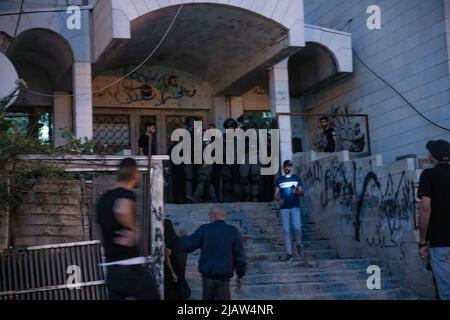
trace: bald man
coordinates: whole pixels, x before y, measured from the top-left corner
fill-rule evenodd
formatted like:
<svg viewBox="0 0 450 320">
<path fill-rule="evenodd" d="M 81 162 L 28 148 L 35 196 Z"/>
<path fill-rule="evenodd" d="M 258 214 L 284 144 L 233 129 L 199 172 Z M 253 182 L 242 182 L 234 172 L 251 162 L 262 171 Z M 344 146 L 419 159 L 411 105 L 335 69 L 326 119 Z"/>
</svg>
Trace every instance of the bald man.
<svg viewBox="0 0 450 320">
<path fill-rule="evenodd" d="M 241 287 L 243 277 L 246 271 L 246 260 L 245 253 L 240 234 L 237 228 L 226 223 L 226 212 L 224 208 L 220 206 L 214 206 L 210 211 L 209 216 L 211 223 L 203 225 L 196 230 L 191 236 L 187 236 L 186 230 L 181 230 L 180 235 L 180 249 L 188 253 L 191 253 L 198 249 L 202 249 L 199 261 L 199 272 L 201 273 L 203 281 L 203 300 L 230 300 L 230 280 L 236 270 L 238 278 L 237 281 L 237 289 Z"/>
</svg>

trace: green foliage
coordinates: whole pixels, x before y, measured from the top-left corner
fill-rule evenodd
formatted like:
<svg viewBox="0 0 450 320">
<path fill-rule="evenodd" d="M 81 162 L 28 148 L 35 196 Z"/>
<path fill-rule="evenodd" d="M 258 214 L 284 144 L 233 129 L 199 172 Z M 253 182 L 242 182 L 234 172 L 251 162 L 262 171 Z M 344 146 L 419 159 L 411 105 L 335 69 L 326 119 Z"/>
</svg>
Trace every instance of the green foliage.
<svg viewBox="0 0 450 320">
<path fill-rule="evenodd" d="M 9 208 L 11 221 L 17 216 L 18 209 L 24 198 L 33 187 L 37 183 L 42 179 L 50 180 L 54 179 L 58 181 L 65 180 L 74 180 L 73 174 L 68 174 L 64 172 L 64 168 L 54 166 L 38 161 L 21 161 L 20 156 L 29 155 L 60 156 L 67 155 L 79 155 L 92 154 L 94 149 L 94 144 L 92 140 L 84 140 L 75 138 L 73 134 L 67 131 L 63 133 L 68 142 L 67 145 L 56 150 L 52 148 L 50 144 L 41 142 L 37 137 L 31 137 L 20 131 L 16 124 L 7 118 L 6 107 L 8 104 L 8 98 L 2 98 L 0 101 L 0 215 L 5 213 L 7 208 Z"/>
<path fill-rule="evenodd" d="M 66 130 L 62 130 L 62 136 L 67 142 L 67 144 L 63 146 L 56 149 L 56 152 L 63 155 L 89 155 L 94 153 L 94 149 L 95 145 L 94 141 L 90 139 L 86 139 L 76 138 L 71 131 L 64 129 Z"/>
</svg>

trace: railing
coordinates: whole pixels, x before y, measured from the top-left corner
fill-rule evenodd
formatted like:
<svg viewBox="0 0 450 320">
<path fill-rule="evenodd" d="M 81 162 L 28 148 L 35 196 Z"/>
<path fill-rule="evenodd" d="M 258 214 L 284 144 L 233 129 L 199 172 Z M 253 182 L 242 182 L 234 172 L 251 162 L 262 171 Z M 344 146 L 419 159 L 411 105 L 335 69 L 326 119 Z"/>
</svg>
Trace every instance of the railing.
<svg viewBox="0 0 450 320">
<path fill-rule="evenodd" d="M 85 242 L 31 247 L 15 252 L 6 252 L 0 255 L 0 300 L 102 300 L 106 298 L 104 283 L 104 275 L 100 264 L 102 260 L 100 241 Z"/>
<path fill-rule="evenodd" d="M 50 210 L 52 219 L 57 217 L 60 211 L 70 212 L 71 217 L 81 217 L 76 220 L 77 226 L 83 228 L 83 232 L 77 233 L 77 239 L 71 240 L 69 244 L 53 244 L 52 239 L 63 238 L 67 225 L 60 227 L 61 222 L 54 228 L 50 228 L 51 232 L 61 232 L 61 234 L 49 234 L 45 231 L 38 237 L 34 234 L 33 242 L 41 246 L 35 247 L 28 246 L 22 251 L 6 251 L 0 254 L 0 299 L 41 300 L 53 299 L 66 300 L 105 299 L 102 270 L 98 266 L 102 261 L 99 238 L 95 221 L 95 206 L 102 193 L 115 187 L 115 176 L 119 162 L 127 156 L 68 156 L 60 157 L 26 156 L 20 158 L 20 162 L 55 166 L 66 172 L 70 172 L 70 210 L 61 207 L 62 200 L 58 192 L 67 194 L 69 191 L 61 191 L 57 188 L 47 188 L 43 191 L 39 190 L 39 199 L 56 199 L 54 210 Z M 146 243 L 141 239 L 140 248 L 150 247 L 150 266 L 161 294 L 163 296 L 164 271 L 164 244 L 163 163 L 168 157 L 155 155 L 152 159 L 150 176 L 151 190 L 146 182 L 149 177 L 148 157 L 134 157 L 141 173 L 141 186 L 136 190 L 137 200 L 136 208 L 140 235 L 149 234 Z M 81 276 L 79 289 L 71 289 L 68 271 L 72 272 L 79 267 Z M 30 217 L 30 224 L 34 224 L 32 212 L 23 212 Z M 48 227 L 32 225 L 30 229 L 43 228 Z M 73 199 L 80 204 L 73 206 Z M 80 183 L 79 189 L 72 187 Z M 53 202 L 44 206 L 52 207 Z M 147 207 L 151 200 L 151 210 Z M 67 270 L 71 266 L 76 269 Z M 36 237 L 39 243 L 35 242 Z M 21 222 L 26 221 L 26 217 Z"/>
</svg>

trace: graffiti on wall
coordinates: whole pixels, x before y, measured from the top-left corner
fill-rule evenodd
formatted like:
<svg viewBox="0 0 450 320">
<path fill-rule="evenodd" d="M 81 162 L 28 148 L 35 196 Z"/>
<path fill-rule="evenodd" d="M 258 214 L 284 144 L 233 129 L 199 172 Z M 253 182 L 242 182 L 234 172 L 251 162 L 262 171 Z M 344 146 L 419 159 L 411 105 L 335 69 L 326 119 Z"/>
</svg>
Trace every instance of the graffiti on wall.
<svg viewBox="0 0 450 320">
<path fill-rule="evenodd" d="M 320 198 L 322 207 L 326 207 L 330 199 L 331 198 L 338 203 L 347 207 L 351 206 L 354 194 L 355 194 L 354 189 L 355 184 L 353 180 L 352 176 L 348 176 L 343 164 L 341 162 L 340 164 L 336 163 L 326 170 L 324 174 L 323 189 L 320 195 Z M 318 169 L 320 173 L 323 169 Z M 353 177 L 355 176 L 353 172 Z"/>
<path fill-rule="evenodd" d="M 162 207 L 154 208 L 156 207 L 152 206 L 151 224 L 152 250 L 151 254 L 153 261 L 152 270 L 152 274 L 155 280 L 158 289 L 163 293 L 164 279 L 164 252 L 165 248 L 164 243 L 164 216 Z"/>
<path fill-rule="evenodd" d="M 363 116 L 354 115 L 362 111 L 360 110 L 351 109 L 348 103 L 344 106 L 332 106 L 329 118 L 331 125 L 336 132 L 338 141 L 338 151 L 342 151 L 345 150 L 356 153 L 365 153 L 369 152 L 369 144 L 367 130 L 367 118 Z M 312 144 L 315 150 L 320 150 L 320 143 L 323 133 L 319 123 L 319 117 L 313 117 L 314 124 L 312 138 Z"/>
<path fill-rule="evenodd" d="M 115 98 L 118 103 L 130 105 L 137 102 L 150 101 L 154 102 L 155 107 L 164 105 L 171 100 L 176 100 L 184 98 L 193 98 L 197 93 L 197 89 L 193 88 L 189 89 L 180 83 L 181 82 L 178 76 L 173 73 L 164 73 L 154 72 L 151 70 L 146 70 L 142 71 L 136 71 L 120 82 L 118 85 L 111 87 L 104 91 L 98 93 L 95 97 L 110 96 Z"/>
<path fill-rule="evenodd" d="M 369 166 L 358 166 L 356 161 L 340 162 L 335 159 L 324 164 L 321 160 L 308 163 L 299 161 L 296 169 L 306 186 L 306 190 L 312 190 L 316 195 L 317 203 L 324 213 L 326 208 L 334 210 L 340 206 L 355 213 L 354 223 L 355 231 L 354 237 L 356 241 L 360 241 L 363 234 L 368 246 L 383 248 L 399 246 L 406 226 L 413 222 L 415 211 L 415 195 L 414 182 L 408 176 L 406 171 L 395 175 L 390 173 L 381 178 L 373 171 L 371 161 Z"/>
<path fill-rule="evenodd" d="M 402 232 L 404 225 L 408 224 L 414 216 L 415 206 L 414 199 L 414 182 L 409 180 L 405 171 L 400 176 L 397 182 L 394 182 L 394 175 L 388 174 L 386 181 L 386 186 L 382 186 L 377 176 L 374 172 L 369 172 L 364 181 L 362 189 L 362 193 L 359 197 L 356 209 L 355 232 L 355 240 L 360 241 L 361 233 L 361 218 L 363 209 L 367 202 L 368 187 L 371 185 L 375 190 L 376 196 L 378 198 L 379 220 L 372 235 L 366 238 L 368 245 L 382 248 L 398 246 L 402 236 Z"/>
</svg>

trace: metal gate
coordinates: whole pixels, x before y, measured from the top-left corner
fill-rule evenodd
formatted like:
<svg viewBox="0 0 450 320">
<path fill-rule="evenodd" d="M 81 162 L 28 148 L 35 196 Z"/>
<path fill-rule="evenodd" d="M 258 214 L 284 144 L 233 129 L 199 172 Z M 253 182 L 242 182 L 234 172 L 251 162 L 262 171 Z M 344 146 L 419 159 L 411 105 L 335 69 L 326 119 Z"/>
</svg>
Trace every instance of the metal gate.
<svg viewBox="0 0 450 320">
<path fill-rule="evenodd" d="M 106 292 L 104 286 L 104 273 L 100 265 L 102 258 L 100 241 L 89 241 L 87 242 L 71 243 L 33 247 L 29 247 L 24 250 L 0 254 L 0 300 L 102 300 L 106 298 Z"/>
</svg>

